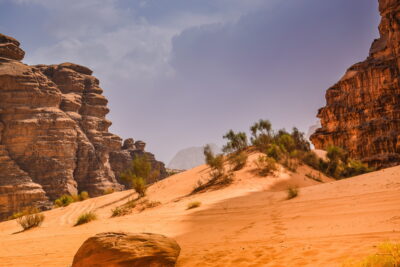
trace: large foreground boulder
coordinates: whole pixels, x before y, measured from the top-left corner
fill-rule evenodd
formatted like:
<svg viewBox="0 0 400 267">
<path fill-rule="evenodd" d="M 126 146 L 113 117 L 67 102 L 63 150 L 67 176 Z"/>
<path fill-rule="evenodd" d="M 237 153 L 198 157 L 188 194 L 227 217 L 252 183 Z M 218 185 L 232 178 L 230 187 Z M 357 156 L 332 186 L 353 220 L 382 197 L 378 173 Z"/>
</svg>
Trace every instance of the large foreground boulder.
<svg viewBox="0 0 400 267">
<path fill-rule="evenodd" d="M 74 258 L 72 267 L 144 267 L 148 266 L 155 267 L 170 267 L 174 266 L 180 253 L 180 247 L 175 240 L 162 235 L 146 233 L 139 234 L 121 233 L 108 232 L 98 234 L 86 240 L 79 249 Z"/>
</svg>

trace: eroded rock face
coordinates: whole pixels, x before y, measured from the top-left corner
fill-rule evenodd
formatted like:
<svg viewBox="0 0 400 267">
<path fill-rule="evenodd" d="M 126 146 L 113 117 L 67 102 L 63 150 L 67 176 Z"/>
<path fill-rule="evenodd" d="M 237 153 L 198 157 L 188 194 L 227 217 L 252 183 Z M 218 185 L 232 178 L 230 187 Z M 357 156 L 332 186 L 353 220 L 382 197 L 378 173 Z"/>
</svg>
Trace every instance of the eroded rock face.
<svg viewBox="0 0 400 267">
<path fill-rule="evenodd" d="M 176 241 L 161 235 L 143 233 L 145 234 L 111 233 L 101 233 L 86 240 L 79 249 L 74 258 L 72 267 L 85 267 L 89 266 L 104 267 L 141 267 L 145 266 L 160 267 L 174 267 L 180 252 L 180 248 Z"/>
<path fill-rule="evenodd" d="M 372 165 L 379 167 L 386 167 L 400 164 L 400 38 L 400 0 L 379 0 L 379 7 L 382 18 L 379 28 L 380 38 L 374 41 L 371 48 L 369 57 L 363 62 L 358 63 L 349 68 L 347 72 L 339 82 L 327 90 L 326 97 L 327 105 L 319 110 L 318 115 L 323 126 L 310 137 L 316 148 L 324 149 L 329 145 L 341 146 L 349 151 L 351 157 L 360 159 Z"/>
<path fill-rule="evenodd" d="M 81 191 L 88 191 L 91 196 L 101 195 L 106 189 L 122 190 L 124 186 L 119 183 L 110 163 L 110 153 L 122 151 L 121 138 L 107 131 L 111 124 L 105 117 L 108 112 L 107 100 L 103 95 L 97 79 L 91 75 L 92 71 L 86 67 L 70 63 L 65 63 L 58 65 L 45 65 L 29 66 L 20 62 L 24 53 L 15 39 L 0 34 L 0 220 L 29 204 L 34 205 L 49 206 L 49 202 L 64 194 L 75 194 Z"/>
</svg>

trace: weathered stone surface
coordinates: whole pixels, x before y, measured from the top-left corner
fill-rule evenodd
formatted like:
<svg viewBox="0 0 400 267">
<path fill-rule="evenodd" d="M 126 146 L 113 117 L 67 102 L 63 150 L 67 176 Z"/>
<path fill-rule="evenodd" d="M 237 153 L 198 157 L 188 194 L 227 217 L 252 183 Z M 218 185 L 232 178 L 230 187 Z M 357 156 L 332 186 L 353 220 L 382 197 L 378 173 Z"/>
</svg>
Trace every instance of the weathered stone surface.
<svg viewBox="0 0 400 267">
<path fill-rule="evenodd" d="M 22 60 L 24 57 L 25 53 L 20 47 L 19 49 L 20 44 L 18 41 L 11 37 L 1 34 L 0 35 L 0 57 L 17 60 Z"/>
<path fill-rule="evenodd" d="M 327 103 L 325 107 L 320 109 L 318 113 L 322 126 L 310 137 L 316 148 L 323 149 L 332 144 L 343 147 L 349 151 L 351 157 L 357 158 L 377 167 L 385 167 L 400 164 L 400 0 L 379 0 L 379 7 L 382 18 L 379 28 L 380 38 L 373 42 L 369 56 L 364 62 L 358 63 L 349 68 L 347 72 L 339 82 L 327 90 L 326 97 Z"/>
<path fill-rule="evenodd" d="M 0 219 L 25 207 L 28 203 L 35 205 L 48 206 L 50 202 L 63 194 L 75 194 L 81 191 L 88 191 L 91 196 L 101 195 L 106 189 L 122 190 L 123 186 L 118 182 L 115 173 L 110 164 L 110 153 L 122 151 L 121 138 L 107 131 L 111 124 L 105 117 L 109 110 L 107 106 L 108 101 L 102 94 L 103 90 L 99 86 L 99 81 L 91 75 L 92 71 L 86 67 L 71 63 L 65 63 L 58 65 L 45 65 L 29 66 L 19 62 L 17 57 L 2 54 L 0 49 L 0 186 Z M 19 46 L 18 42 L 10 37 L 0 35 L 0 42 Z M 154 164 L 158 164 L 153 157 Z"/>
<path fill-rule="evenodd" d="M 87 239 L 79 249 L 74 258 L 72 267 L 85 267 L 89 266 L 96 267 L 141 267 L 145 266 L 160 267 L 174 267 L 180 252 L 180 248 L 176 241 L 161 235 L 144 233 L 142 234 L 115 233 L 101 233 Z"/>
</svg>

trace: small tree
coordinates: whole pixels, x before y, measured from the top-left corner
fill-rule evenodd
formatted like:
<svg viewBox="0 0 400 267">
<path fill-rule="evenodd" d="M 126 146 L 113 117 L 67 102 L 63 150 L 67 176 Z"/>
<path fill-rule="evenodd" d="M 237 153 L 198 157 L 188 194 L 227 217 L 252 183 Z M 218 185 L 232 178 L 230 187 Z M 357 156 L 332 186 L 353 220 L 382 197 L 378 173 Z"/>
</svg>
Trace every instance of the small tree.
<svg viewBox="0 0 400 267">
<path fill-rule="evenodd" d="M 146 188 L 147 181 L 152 180 L 159 175 L 158 170 L 152 170 L 151 164 L 148 159 L 146 155 L 141 155 L 134 158 L 131 163 L 131 166 L 121 174 L 121 178 L 129 183 L 130 187 L 134 189 L 139 195 L 141 197 L 145 196 Z"/>
<path fill-rule="evenodd" d="M 223 138 L 228 140 L 227 144 L 223 147 L 223 151 L 229 153 L 233 152 L 237 152 L 246 149 L 248 146 L 248 142 L 246 133 L 242 132 L 235 133 L 232 129 L 228 133 L 223 136 Z"/>
</svg>

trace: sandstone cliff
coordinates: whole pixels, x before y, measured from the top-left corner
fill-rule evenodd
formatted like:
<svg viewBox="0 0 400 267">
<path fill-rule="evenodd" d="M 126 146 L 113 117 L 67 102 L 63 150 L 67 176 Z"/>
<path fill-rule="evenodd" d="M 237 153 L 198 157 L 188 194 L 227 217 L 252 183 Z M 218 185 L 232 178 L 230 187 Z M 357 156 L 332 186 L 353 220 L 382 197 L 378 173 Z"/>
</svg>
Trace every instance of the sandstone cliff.
<svg viewBox="0 0 400 267">
<path fill-rule="evenodd" d="M 129 150 L 138 151 L 118 158 L 118 154 L 125 154 L 121 138 L 107 131 L 111 124 L 105 117 L 108 112 L 107 100 L 102 94 L 98 79 L 92 76 L 92 71 L 85 67 L 70 63 L 65 63 L 58 65 L 45 65 L 29 66 L 20 62 L 24 56 L 24 52 L 19 46 L 19 42 L 10 37 L 0 34 L 0 220 L 25 206 L 34 205 L 44 207 L 49 206 L 51 201 L 63 194 L 75 194 L 81 191 L 88 191 L 91 196 L 101 195 L 106 189 L 122 190 L 123 186 L 118 181 L 122 166 L 127 166 L 136 154 L 144 153 L 144 143 L 131 146 Z M 166 176 L 163 163 L 157 162 L 152 154 L 148 153 L 153 166 L 161 171 L 160 179 Z"/>
<path fill-rule="evenodd" d="M 382 18 L 379 28 L 380 38 L 374 41 L 370 50 L 369 57 L 363 62 L 358 63 L 350 67 L 342 79 L 326 91 L 326 106 L 317 112 L 323 126 L 310 137 L 316 148 L 324 149 L 331 144 L 343 147 L 349 151 L 351 156 L 362 160 L 377 167 L 385 167 L 400 164 L 400 27 L 400 0 L 379 0 L 379 7 Z"/>
</svg>

